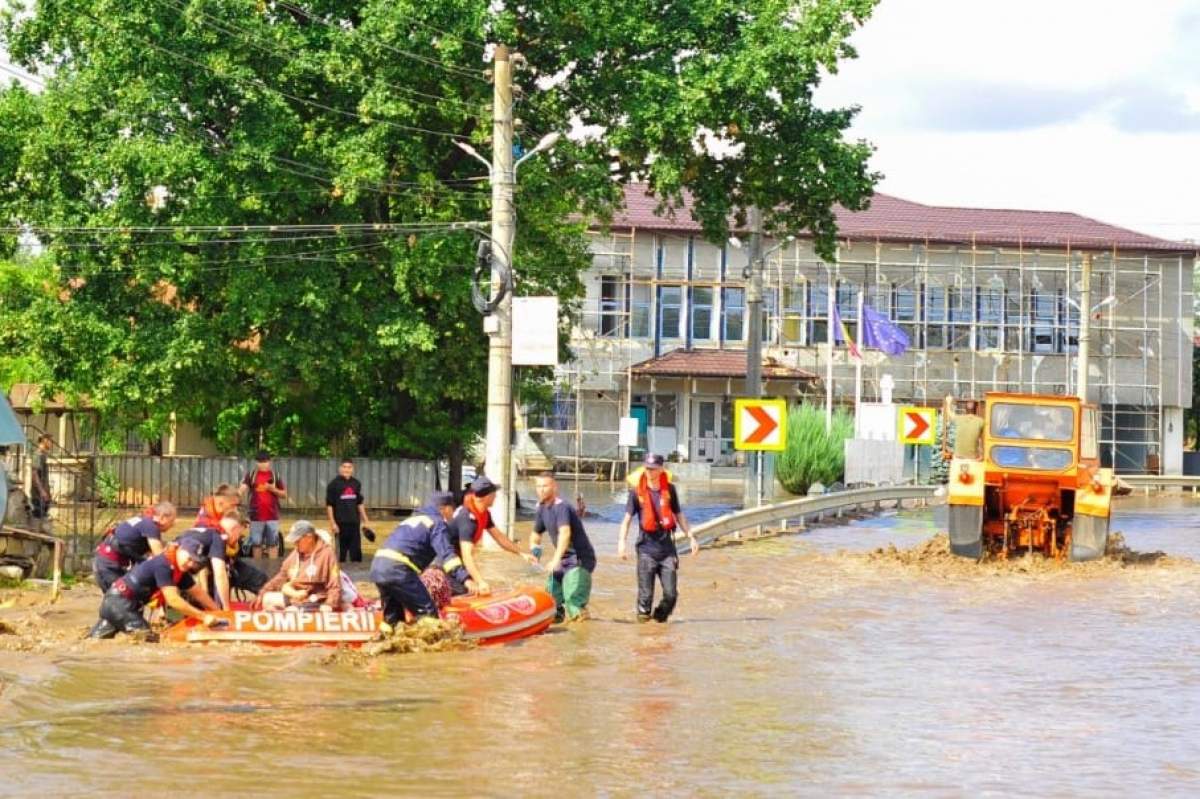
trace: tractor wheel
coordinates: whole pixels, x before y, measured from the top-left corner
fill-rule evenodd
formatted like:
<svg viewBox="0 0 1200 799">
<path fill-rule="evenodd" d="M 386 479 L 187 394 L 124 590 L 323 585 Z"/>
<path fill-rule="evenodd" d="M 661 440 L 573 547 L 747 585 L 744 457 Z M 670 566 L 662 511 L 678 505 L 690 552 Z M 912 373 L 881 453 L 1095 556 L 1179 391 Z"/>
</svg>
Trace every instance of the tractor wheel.
<svg viewBox="0 0 1200 799">
<path fill-rule="evenodd" d="M 1109 518 L 1079 514 L 1074 517 L 1071 538 L 1070 561 L 1087 561 L 1101 559 L 1106 553 L 1110 522 Z"/>
<path fill-rule="evenodd" d="M 977 560 L 983 557 L 983 510 L 982 506 L 964 505 L 950 505 L 949 510 L 949 535 L 951 551 L 956 555 Z"/>
</svg>

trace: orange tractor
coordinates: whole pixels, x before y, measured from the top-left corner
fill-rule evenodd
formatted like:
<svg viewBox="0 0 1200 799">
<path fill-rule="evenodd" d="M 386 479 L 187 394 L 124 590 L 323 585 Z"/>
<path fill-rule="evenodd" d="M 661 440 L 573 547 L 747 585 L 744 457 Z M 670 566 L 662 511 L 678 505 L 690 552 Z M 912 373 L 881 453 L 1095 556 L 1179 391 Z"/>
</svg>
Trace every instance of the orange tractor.
<svg viewBox="0 0 1200 799">
<path fill-rule="evenodd" d="M 1114 481 L 1112 470 L 1099 467 L 1098 410 L 1074 397 L 989 393 L 985 397 L 982 459 L 953 458 L 948 487 L 950 544 L 955 555 L 979 559 L 991 554 L 1000 557 L 1037 551 L 1048 557 L 1084 561 L 1103 557 L 1107 546 Z"/>
</svg>

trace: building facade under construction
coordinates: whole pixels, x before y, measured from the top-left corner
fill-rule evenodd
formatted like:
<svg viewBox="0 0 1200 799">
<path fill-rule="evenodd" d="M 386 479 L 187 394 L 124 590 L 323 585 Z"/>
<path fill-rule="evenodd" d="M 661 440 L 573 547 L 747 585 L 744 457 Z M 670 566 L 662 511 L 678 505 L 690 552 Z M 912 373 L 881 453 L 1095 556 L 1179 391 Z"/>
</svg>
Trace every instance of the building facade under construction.
<svg viewBox="0 0 1200 799">
<path fill-rule="evenodd" d="M 1192 404 L 1193 278 L 1196 246 L 1159 239 L 1069 213 L 935 207 L 876 194 L 869 211 L 839 214 L 839 240 L 834 260 L 822 260 L 802 235 L 765 258 L 763 317 L 763 394 L 822 404 L 830 384 L 835 404 L 849 408 L 854 400 L 855 364 L 844 344 L 830 342 L 830 305 L 855 337 L 858 296 L 906 332 L 911 347 L 899 357 L 864 350 L 862 400 L 877 401 L 889 376 L 895 402 L 939 406 L 944 397 L 978 398 L 988 391 L 1075 394 L 1085 258 L 1090 268 L 1088 398 L 1102 409 L 1102 462 L 1122 473 L 1181 473 L 1185 408 Z M 592 232 L 593 267 L 585 277 L 586 293 L 571 342 L 575 358 L 557 369 L 553 409 L 524 417 L 523 454 L 571 470 L 618 471 L 642 449 L 664 452 L 676 461 L 724 467 L 740 462 L 733 446 L 732 401 L 743 394 L 746 368 L 747 248 L 708 242 L 686 206 L 663 214 L 642 185 L 626 187 L 626 207 L 609 228 Z M 638 444 L 622 448 L 619 429 L 622 417 L 637 419 Z"/>
</svg>

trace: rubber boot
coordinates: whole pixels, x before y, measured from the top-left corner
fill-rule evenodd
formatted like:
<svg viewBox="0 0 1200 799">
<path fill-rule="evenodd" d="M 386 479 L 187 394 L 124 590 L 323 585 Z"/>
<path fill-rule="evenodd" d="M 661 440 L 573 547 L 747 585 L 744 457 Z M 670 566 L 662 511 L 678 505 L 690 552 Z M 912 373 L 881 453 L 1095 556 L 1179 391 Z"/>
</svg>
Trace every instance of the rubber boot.
<svg viewBox="0 0 1200 799">
<path fill-rule="evenodd" d="M 112 639 L 117 633 L 117 629 L 109 622 L 101 617 L 91 629 L 87 638 L 96 639 L 103 639 L 101 640 Z"/>
</svg>

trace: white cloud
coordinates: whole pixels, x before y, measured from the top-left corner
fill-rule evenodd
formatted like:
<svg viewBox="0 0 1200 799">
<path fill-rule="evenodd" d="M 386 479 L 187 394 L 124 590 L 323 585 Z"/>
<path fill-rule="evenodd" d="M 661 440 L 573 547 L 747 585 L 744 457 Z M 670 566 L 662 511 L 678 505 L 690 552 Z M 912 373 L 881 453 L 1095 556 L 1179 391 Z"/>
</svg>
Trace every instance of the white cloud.
<svg viewBox="0 0 1200 799">
<path fill-rule="evenodd" d="M 1192 199 L 1200 180 L 1200 53 L 1200 10 L 1183 0 L 1136 4 L 1106 0 L 1011 0 L 1002 4 L 983 0 L 885 0 L 853 40 L 861 56 L 827 79 L 817 98 L 824 105 L 862 104 L 864 110 L 851 134 L 868 138 L 879 148 L 872 164 L 887 175 L 879 190 L 921 202 L 1073 211 L 1164 237 L 1200 239 L 1200 205 Z"/>
</svg>

